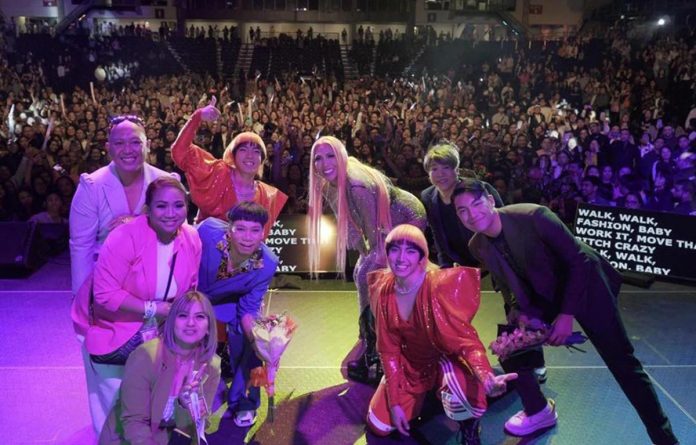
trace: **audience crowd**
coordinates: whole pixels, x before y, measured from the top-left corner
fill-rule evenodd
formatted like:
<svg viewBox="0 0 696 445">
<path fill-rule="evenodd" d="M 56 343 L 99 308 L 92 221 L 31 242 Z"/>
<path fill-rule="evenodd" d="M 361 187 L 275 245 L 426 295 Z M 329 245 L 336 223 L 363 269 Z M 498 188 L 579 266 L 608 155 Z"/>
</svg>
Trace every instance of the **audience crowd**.
<svg viewBox="0 0 696 445">
<path fill-rule="evenodd" d="M 80 71 L 80 59 L 118 52 L 120 35 L 153 43 L 153 38 L 142 31 L 110 31 L 108 36 L 90 37 L 88 46 L 76 47 L 50 64 L 23 47 L 10 24 L 3 24 L 0 49 L 0 221 L 65 222 L 79 174 L 94 171 L 109 162 L 104 147 L 111 115 L 135 114 L 144 118 L 151 143 L 147 161 L 162 169 L 175 172 L 169 149 L 190 114 L 215 95 L 223 117 L 215 123 L 202 125 L 195 143 L 219 157 L 234 135 L 245 130 L 256 131 L 271 146 L 281 146 L 267 162 L 264 178 L 290 196 L 284 212 L 303 213 L 306 209 L 311 144 L 321 135 L 334 135 L 345 142 L 350 154 L 386 173 L 399 187 L 417 194 L 430 184 L 421 162 L 429 146 L 446 139 L 459 146 L 464 175 L 475 175 L 493 184 L 506 203 L 531 202 L 547 205 L 569 224 L 579 202 L 696 215 L 696 140 L 696 48 L 693 30 L 683 34 L 656 37 L 647 44 L 627 40 L 622 29 L 614 29 L 601 39 L 573 39 L 551 43 L 481 42 L 498 48 L 485 57 L 473 41 L 442 40 L 426 45 L 419 65 L 406 76 L 378 70 L 378 75 L 345 80 L 336 74 L 335 64 L 309 67 L 309 75 L 293 60 L 272 75 L 247 76 L 241 89 L 209 75 L 184 73 L 153 73 L 147 70 L 163 59 L 154 45 L 146 59 L 121 59 L 129 74 L 100 81 L 101 73 L 88 73 L 92 80 L 72 85 L 68 80 Z M 394 63 L 415 55 L 408 40 L 388 34 L 380 37 L 378 63 Z M 371 48 L 373 38 L 362 37 L 353 49 L 354 62 L 365 63 L 360 48 Z M 272 44 L 292 47 L 293 39 L 285 35 Z M 302 46 L 324 37 L 302 35 Z M 211 32 L 214 37 L 234 35 L 226 29 Z M 200 39 L 202 30 L 189 29 L 188 34 Z M 162 37 L 169 35 L 170 29 L 159 29 Z M 59 41 L 70 47 L 70 36 Z"/>
</svg>

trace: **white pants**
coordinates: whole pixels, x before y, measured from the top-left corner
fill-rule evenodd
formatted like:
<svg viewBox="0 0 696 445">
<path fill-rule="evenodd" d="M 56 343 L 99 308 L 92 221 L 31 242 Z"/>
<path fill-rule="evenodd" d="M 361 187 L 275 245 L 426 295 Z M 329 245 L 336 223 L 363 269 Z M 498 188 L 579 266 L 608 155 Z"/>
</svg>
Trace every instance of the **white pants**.
<svg viewBox="0 0 696 445">
<path fill-rule="evenodd" d="M 93 424 L 97 437 L 100 435 L 106 420 L 117 400 L 124 373 L 125 366 L 117 365 L 98 364 L 91 362 L 89 354 L 84 345 L 84 337 L 78 335 L 78 339 L 81 343 L 81 350 L 87 385 L 89 406 Z"/>
</svg>

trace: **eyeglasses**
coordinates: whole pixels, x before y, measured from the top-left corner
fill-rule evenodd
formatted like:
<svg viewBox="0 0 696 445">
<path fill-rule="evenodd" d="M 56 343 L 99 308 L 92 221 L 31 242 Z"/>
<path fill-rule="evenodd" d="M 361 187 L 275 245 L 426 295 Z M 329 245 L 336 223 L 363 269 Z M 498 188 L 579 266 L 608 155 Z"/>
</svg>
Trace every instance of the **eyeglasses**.
<svg viewBox="0 0 696 445">
<path fill-rule="evenodd" d="M 134 123 L 140 127 L 145 128 L 145 124 L 143 120 L 139 116 L 133 115 L 120 115 L 114 117 L 110 119 L 110 128 L 112 129 L 116 126 L 125 121 L 128 121 Z"/>
</svg>

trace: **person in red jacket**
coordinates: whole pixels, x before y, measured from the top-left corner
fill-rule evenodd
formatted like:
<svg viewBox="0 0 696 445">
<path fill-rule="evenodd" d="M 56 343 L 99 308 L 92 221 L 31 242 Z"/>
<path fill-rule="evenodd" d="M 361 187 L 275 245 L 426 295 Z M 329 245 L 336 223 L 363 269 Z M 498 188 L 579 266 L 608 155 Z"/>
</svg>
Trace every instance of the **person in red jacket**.
<svg viewBox="0 0 696 445">
<path fill-rule="evenodd" d="M 199 213 L 195 222 L 199 223 L 208 217 L 215 217 L 226 221 L 226 213 L 239 202 L 248 201 L 258 203 L 269 211 L 269 219 L 264 228 L 264 237 L 268 236 L 271 229 L 287 200 L 287 196 L 277 188 L 255 179 L 267 154 L 266 147 L 261 137 L 254 132 L 244 132 L 237 135 L 226 148 L 222 159 L 217 159 L 210 153 L 195 145 L 193 141 L 197 131 L 202 122 L 212 122 L 220 118 L 220 111 L 215 107 L 217 98 L 213 97 L 208 105 L 196 110 L 182 129 L 172 147 L 172 157 L 176 165 L 184 171 L 193 201 L 199 208 Z"/>
<path fill-rule="evenodd" d="M 461 444 L 480 445 L 479 422 L 487 407 L 486 395 L 495 396 L 505 392 L 507 382 L 516 378 L 516 374 L 494 375 L 486 355 L 486 351 L 471 323 L 480 303 L 480 270 L 472 268 L 462 267 L 438 269 L 428 261 L 428 246 L 423 232 L 415 226 L 404 224 L 393 229 L 386 238 L 385 244 L 389 269 L 374 271 L 368 275 L 369 292 L 376 323 L 377 349 L 384 367 L 384 377 L 371 401 L 367 417 L 368 428 L 376 435 L 385 436 L 396 430 L 405 435 L 409 434 L 409 421 L 418 416 L 427 392 L 437 386 L 446 415 L 461 424 Z"/>
</svg>

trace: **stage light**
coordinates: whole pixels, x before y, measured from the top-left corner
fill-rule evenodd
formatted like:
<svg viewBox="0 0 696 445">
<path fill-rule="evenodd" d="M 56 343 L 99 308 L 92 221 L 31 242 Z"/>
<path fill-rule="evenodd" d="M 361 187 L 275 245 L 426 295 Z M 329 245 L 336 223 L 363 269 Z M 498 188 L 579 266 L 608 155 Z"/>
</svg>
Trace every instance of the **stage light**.
<svg viewBox="0 0 696 445">
<path fill-rule="evenodd" d="M 666 22 L 667 21 L 663 18 L 661 18 L 657 21 L 657 25 L 660 26 L 664 26 Z"/>
<path fill-rule="evenodd" d="M 322 241 L 322 244 L 335 244 L 336 240 L 336 224 L 333 219 L 322 215 L 320 222 L 320 237 Z"/>
</svg>

